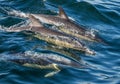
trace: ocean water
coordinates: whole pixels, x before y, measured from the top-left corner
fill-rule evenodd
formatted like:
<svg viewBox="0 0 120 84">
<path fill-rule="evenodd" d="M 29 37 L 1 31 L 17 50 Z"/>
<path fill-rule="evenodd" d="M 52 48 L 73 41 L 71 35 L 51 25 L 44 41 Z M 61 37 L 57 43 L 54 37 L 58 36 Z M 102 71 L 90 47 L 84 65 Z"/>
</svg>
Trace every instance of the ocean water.
<svg viewBox="0 0 120 84">
<path fill-rule="evenodd" d="M 18 53 L 27 51 L 32 50 L 36 50 L 36 52 L 45 53 L 50 53 L 60 55 L 58 56 L 63 56 L 64 54 L 63 52 L 59 53 L 53 48 L 47 48 L 45 47 L 50 45 L 50 44 L 31 36 L 31 34 L 26 34 L 22 32 L 7 32 L 2 30 L 2 29 L 19 26 L 26 26 L 28 21 L 26 18 L 22 18 L 15 16 L 13 16 L 6 13 L 14 12 L 12 11 L 17 10 L 19 14 L 26 13 L 46 14 L 55 15 L 58 13 L 58 6 L 62 6 L 66 12 L 68 16 L 74 20 L 77 23 L 91 29 L 91 30 L 96 31 L 99 35 L 107 44 L 108 45 L 106 45 L 99 43 L 87 42 L 86 44 L 88 47 L 96 52 L 96 56 L 91 56 L 87 55 L 77 52 L 75 52 L 81 59 L 84 64 L 88 66 L 85 68 L 77 69 L 73 67 L 65 67 L 58 73 L 53 76 L 48 78 L 44 77 L 45 73 L 49 72 L 50 70 L 37 69 L 25 67 L 9 62 L 0 61 L 0 84 L 68 84 L 120 84 L 120 1 L 118 0 L 43 0 L 0 0 L 0 54 L 0 60 L 2 56 L 7 56 L 8 59 L 12 57 L 11 53 Z M 36 49 L 35 46 L 39 46 Z M 68 55 L 70 54 L 65 54 Z"/>
</svg>

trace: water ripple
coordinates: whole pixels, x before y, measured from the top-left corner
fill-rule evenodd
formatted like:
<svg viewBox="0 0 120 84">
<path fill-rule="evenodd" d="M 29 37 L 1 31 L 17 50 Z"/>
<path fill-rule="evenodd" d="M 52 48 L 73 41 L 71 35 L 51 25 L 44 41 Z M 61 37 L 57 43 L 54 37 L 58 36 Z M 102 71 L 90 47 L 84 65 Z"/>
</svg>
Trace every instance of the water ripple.
<svg viewBox="0 0 120 84">
<path fill-rule="evenodd" d="M 27 25 L 25 21 L 27 20 L 25 19 L 8 15 L 5 11 L 9 12 L 14 10 L 25 13 L 34 13 L 51 14 L 53 15 L 57 13 L 59 5 L 63 7 L 68 15 L 81 25 L 84 25 L 98 31 L 99 35 L 104 39 L 107 44 L 108 45 L 104 45 L 99 43 L 88 43 L 89 46 L 90 44 L 90 48 L 94 49 L 96 52 L 96 56 L 92 57 L 84 55 L 80 53 L 75 52 L 75 54 L 79 55 L 82 59 L 85 64 L 88 65 L 88 68 L 84 69 L 64 68 L 61 72 L 50 78 L 45 78 L 43 77 L 45 73 L 49 72 L 49 70 L 41 70 L 28 68 L 14 64 L 7 62 L 0 62 L 0 83 L 5 84 L 15 83 L 26 84 L 26 83 L 31 84 L 42 84 L 46 83 L 57 84 L 64 84 L 68 83 L 73 84 L 102 84 L 100 83 L 107 84 L 119 84 L 120 82 L 120 59 L 119 61 L 120 55 L 120 46 L 119 48 L 120 42 L 120 5 L 119 7 L 120 1 L 118 0 L 86 0 L 35 0 L 4 0 L 0 0 L 0 53 L 2 54 L 18 52 L 22 52 L 33 49 L 37 44 L 37 46 L 36 51 L 45 53 L 49 52 L 53 53 L 57 53 L 56 51 L 52 52 L 50 52 L 54 50 L 50 49 L 46 49 L 45 47 L 49 45 L 49 44 L 44 41 L 34 38 L 30 35 L 26 35 L 25 33 L 21 32 L 13 33 L 15 32 L 5 32 L 4 30 L 5 28 L 23 26 Z"/>
</svg>

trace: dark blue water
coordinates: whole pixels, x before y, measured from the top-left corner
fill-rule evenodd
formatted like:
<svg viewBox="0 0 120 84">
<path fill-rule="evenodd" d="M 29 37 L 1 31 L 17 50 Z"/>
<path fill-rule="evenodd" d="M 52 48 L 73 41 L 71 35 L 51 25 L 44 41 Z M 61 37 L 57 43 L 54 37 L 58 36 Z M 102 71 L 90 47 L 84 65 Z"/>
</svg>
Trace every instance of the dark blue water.
<svg viewBox="0 0 120 84">
<path fill-rule="evenodd" d="M 0 84 L 67 84 L 65 83 L 72 84 L 120 84 L 120 1 L 118 0 L 48 0 L 44 1 L 40 0 L 0 0 L 0 24 L 1 28 L 8 28 L 12 26 L 23 26 L 27 24 L 26 19 L 17 17 L 15 16 L 11 16 L 5 13 L 5 8 L 9 11 L 14 10 L 20 11 L 26 13 L 35 13 L 50 14 L 52 15 L 57 14 L 59 5 L 63 7 L 68 15 L 69 16 L 77 22 L 78 24 L 91 28 L 98 33 L 107 44 L 107 45 L 102 44 L 100 43 L 96 43 L 88 42 L 87 44 L 90 48 L 96 52 L 96 56 L 91 56 L 79 53 L 76 53 L 82 60 L 88 66 L 87 68 L 79 69 L 71 68 L 73 67 L 67 68 L 67 67 L 62 69 L 59 73 L 51 77 L 47 78 L 44 77 L 44 74 L 48 72 L 48 70 L 38 69 L 29 68 L 25 67 L 9 62 L 0 62 Z M 37 48 L 38 52 L 51 53 L 53 53 L 51 54 L 58 53 L 52 49 L 45 49 L 45 45 L 46 46 L 50 45 L 44 41 L 42 41 L 24 33 L 20 32 L 7 32 L 0 30 L 0 56 L 3 56 L 8 55 L 9 58 L 9 53 L 17 53 L 22 52 L 33 49 L 35 45 L 40 46 Z M 59 55 L 63 56 L 63 53 L 59 53 Z"/>
</svg>

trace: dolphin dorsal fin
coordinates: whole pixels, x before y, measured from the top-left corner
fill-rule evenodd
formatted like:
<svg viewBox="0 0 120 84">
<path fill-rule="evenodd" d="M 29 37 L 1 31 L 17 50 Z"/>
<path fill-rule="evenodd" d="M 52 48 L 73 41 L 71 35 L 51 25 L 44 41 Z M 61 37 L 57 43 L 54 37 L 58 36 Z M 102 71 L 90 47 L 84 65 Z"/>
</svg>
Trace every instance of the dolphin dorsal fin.
<svg viewBox="0 0 120 84">
<path fill-rule="evenodd" d="M 59 7 L 59 16 L 62 18 L 69 20 L 69 19 L 63 8 L 60 6 Z"/>
<path fill-rule="evenodd" d="M 30 14 L 29 16 L 30 22 L 31 20 L 30 26 L 36 26 L 43 27 L 43 26 L 39 21 L 38 19 L 33 16 L 35 15 Z"/>
</svg>

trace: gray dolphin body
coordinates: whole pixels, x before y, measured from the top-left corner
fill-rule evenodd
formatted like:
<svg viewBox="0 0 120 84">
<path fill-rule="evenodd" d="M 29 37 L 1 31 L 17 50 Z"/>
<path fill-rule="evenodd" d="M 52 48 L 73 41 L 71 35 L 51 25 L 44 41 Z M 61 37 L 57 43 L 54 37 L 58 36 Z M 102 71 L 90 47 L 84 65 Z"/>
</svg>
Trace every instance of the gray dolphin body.
<svg viewBox="0 0 120 84">
<path fill-rule="evenodd" d="M 36 68 L 45 69 L 53 69 L 54 71 L 47 74 L 44 76 L 47 77 L 52 76 L 61 70 L 61 68 L 65 66 L 66 68 L 66 66 L 70 67 L 77 68 L 79 69 L 84 67 L 83 64 L 77 62 L 68 58 L 61 56 L 60 56 L 56 54 L 51 54 L 39 53 L 31 51 L 26 51 L 25 53 L 19 54 L 20 53 L 14 55 L 14 54 L 8 59 L 7 57 L 7 61 L 13 62 L 24 66 Z"/>
<path fill-rule="evenodd" d="M 62 8 L 63 7 L 59 7 L 59 16 L 50 15 L 38 14 L 32 14 L 37 18 L 41 21 L 41 22 L 49 24 L 52 24 L 57 26 L 57 30 L 59 30 L 60 31 L 71 35 L 81 39 L 95 42 L 102 42 L 102 40 L 93 35 L 89 33 L 88 32 L 86 29 L 79 25 L 74 22 L 75 21 L 70 20 Z"/>
<path fill-rule="evenodd" d="M 35 32 L 35 35 L 34 36 L 40 39 L 56 45 L 61 47 L 70 48 L 75 50 L 82 51 L 89 54 L 93 54 L 91 55 L 95 54 L 94 52 L 85 47 L 82 43 L 66 34 L 55 30 L 43 27 L 44 26 L 40 24 L 39 20 L 34 17 L 33 15 L 29 15 L 30 21 L 31 19 L 31 23 L 30 25 L 32 26 L 25 27 L 15 28 L 11 28 L 6 31 L 14 31 L 12 32 L 19 31 L 25 31 L 23 30 Z"/>
</svg>

